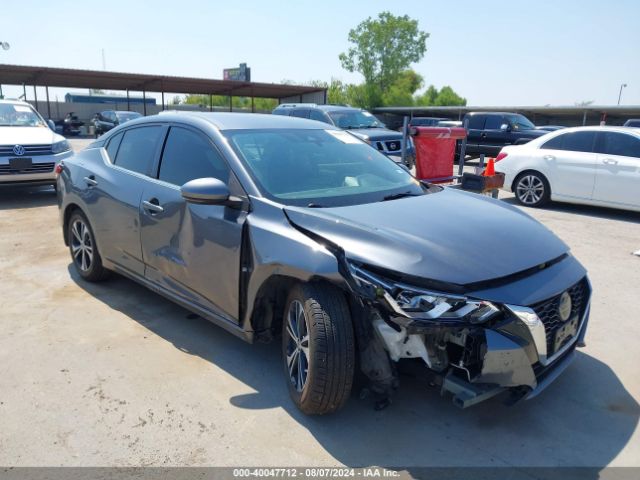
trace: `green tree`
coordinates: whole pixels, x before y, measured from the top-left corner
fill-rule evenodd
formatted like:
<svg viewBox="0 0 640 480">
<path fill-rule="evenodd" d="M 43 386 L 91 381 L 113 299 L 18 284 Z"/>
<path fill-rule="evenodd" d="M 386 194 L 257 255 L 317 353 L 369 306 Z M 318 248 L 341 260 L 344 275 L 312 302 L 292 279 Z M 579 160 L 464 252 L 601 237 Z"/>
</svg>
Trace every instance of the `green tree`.
<svg viewBox="0 0 640 480">
<path fill-rule="evenodd" d="M 416 105 L 421 106 L 462 106 L 466 105 L 466 99 L 460 96 L 449 86 L 445 86 L 439 90 L 431 84 L 424 93 L 416 97 Z"/>
<path fill-rule="evenodd" d="M 382 105 L 387 106 L 413 106 L 415 103 L 414 96 L 415 92 L 421 88 L 424 82 L 422 76 L 414 71 L 409 69 L 399 73 L 396 79 L 382 95 Z"/>
<path fill-rule="evenodd" d="M 460 96 L 449 86 L 443 86 L 440 90 L 435 100 L 435 106 L 465 106 L 467 101 L 465 100 L 467 99 Z"/>
<path fill-rule="evenodd" d="M 382 101 L 383 94 L 394 82 L 401 72 L 408 69 L 411 64 L 419 61 L 424 55 L 426 51 L 426 41 L 429 36 L 427 32 L 419 30 L 417 21 L 407 16 L 396 16 L 386 11 L 379 14 L 377 19 L 368 18 L 349 32 L 348 39 L 352 45 L 346 53 L 341 53 L 339 57 L 343 68 L 351 72 L 357 71 L 363 75 L 365 100 L 369 107 L 379 106 Z"/>
<path fill-rule="evenodd" d="M 427 89 L 423 94 L 416 97 L 416 105 L 421 106 L 431 106 L 435 105 L 435 102 L 438 95 L 438 89 L 434 85 L 430 85 Z"/>
</svg>

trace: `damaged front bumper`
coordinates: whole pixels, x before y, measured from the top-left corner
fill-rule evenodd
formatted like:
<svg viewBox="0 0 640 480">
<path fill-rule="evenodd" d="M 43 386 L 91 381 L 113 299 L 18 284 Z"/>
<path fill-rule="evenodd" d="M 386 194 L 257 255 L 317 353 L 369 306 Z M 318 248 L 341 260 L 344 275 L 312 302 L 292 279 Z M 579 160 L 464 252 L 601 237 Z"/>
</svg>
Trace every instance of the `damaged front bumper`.
<svg viewBox="0 0 640 480">
<path fill-rule="evenodd" d="M 442 393 L 452 393 L 454 405 L 465 408 L 504 392 L 509 391 L 511 402 L 534 397 L 547 387 L 570 363 L 575 355 L 575 347 L 583 344 L 588 321 L 591 292 L 591 287 L 586 276 L 560 294 L 530 306 L 500 304 L 468 298 L 459 294 L 441 294 L 388 281 L 355 266 L 351 272 L 356 280 L 370 312 L 372 324 L 377 337 L 394 363 L 404 359 L 420 359 L 441 378 Z M 411 287 L 412 294 L 404 293 Z"/>
</svg>

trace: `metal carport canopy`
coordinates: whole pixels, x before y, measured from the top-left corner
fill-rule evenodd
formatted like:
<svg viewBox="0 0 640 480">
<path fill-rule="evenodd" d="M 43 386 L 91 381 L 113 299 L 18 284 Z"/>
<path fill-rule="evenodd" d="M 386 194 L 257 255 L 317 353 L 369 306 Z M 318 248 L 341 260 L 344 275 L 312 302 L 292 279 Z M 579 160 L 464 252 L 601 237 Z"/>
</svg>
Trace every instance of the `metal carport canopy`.
<svg viewBox="0 0 640 480">
<path fill-rule="evenodd" d="M 226 95 L 281 99 L 286 97 L 299 96 L 307 93 L 324 92 L 324 88 L 281 84 L 233 81 L 199 78 L 101 71 L 60 68 L 28 66 L 0 64 L 0 84 L 79 88 L 160 92 L 165 92 L 189 94 Z"/>
</svg>

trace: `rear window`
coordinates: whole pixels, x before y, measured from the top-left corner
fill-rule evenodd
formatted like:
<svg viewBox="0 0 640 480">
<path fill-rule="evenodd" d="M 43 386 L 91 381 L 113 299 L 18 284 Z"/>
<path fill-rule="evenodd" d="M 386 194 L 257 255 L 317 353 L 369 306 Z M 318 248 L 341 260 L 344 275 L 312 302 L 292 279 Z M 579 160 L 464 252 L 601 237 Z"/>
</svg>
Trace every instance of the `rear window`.
<svg viewBox="0 0 640 480">
<path fill-rule="evenodd" d="M 468 128 L 471 129 L 476 129 L 481 130 L 484 128 L 485 120 L 486 117 L 483 115 L 471 115 L 473 116 L 469 116 L 469 121 Z"/>
<path fill-rule="evenodd" d="M 112 137 L 109 142 L 106 148 L 107 153 L 111 162 L 115 162 L 116 155 L 123 135 L 122 131 Z"/>
<path fill-rule="evenodd" d="M 119 167 L 149 176 L 154 156 L 162 130 L 162 126 L 149 126 L 130 129 L 125 132 L 116 156 L 115 163 Z"/>
<path fill-rule="evenodd" d="M 557 136 L 544 143 L 540 148 L 543 149 L 549 149 L 582 152 L 593 152 L 596 134 L 594 131 L 579 131 L 575 132 L 564 133 Z"/>
<path fill-rule="evenodd" d="M 485 126 L 484 128 L 488 130 L 498 130 L 500 129 L 502 125 L 507 123 L 505 118 L 501 116 L 497 115 L 492 115 L 487 117 L 486 121 Z"/>
</svg>

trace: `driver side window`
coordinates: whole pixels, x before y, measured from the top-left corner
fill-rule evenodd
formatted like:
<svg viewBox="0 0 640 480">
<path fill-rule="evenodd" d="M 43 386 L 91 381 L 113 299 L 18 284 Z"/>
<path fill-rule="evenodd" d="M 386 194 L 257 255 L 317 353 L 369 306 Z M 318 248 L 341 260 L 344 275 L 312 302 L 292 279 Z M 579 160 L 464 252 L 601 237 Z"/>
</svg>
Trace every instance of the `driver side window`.
<svg viewBox="0 0 640 480">
<path fill-rule="evenodd" d="M 228 184 L 229 180 L 229 168 L 221 155 L 205 137 L 188 129 L 179 127 L 171 127 L 163 151 L 158 178 L 169 183 L 180 186 L 191 180 L 208 177 L 216 178 Z"/>
</svg>

